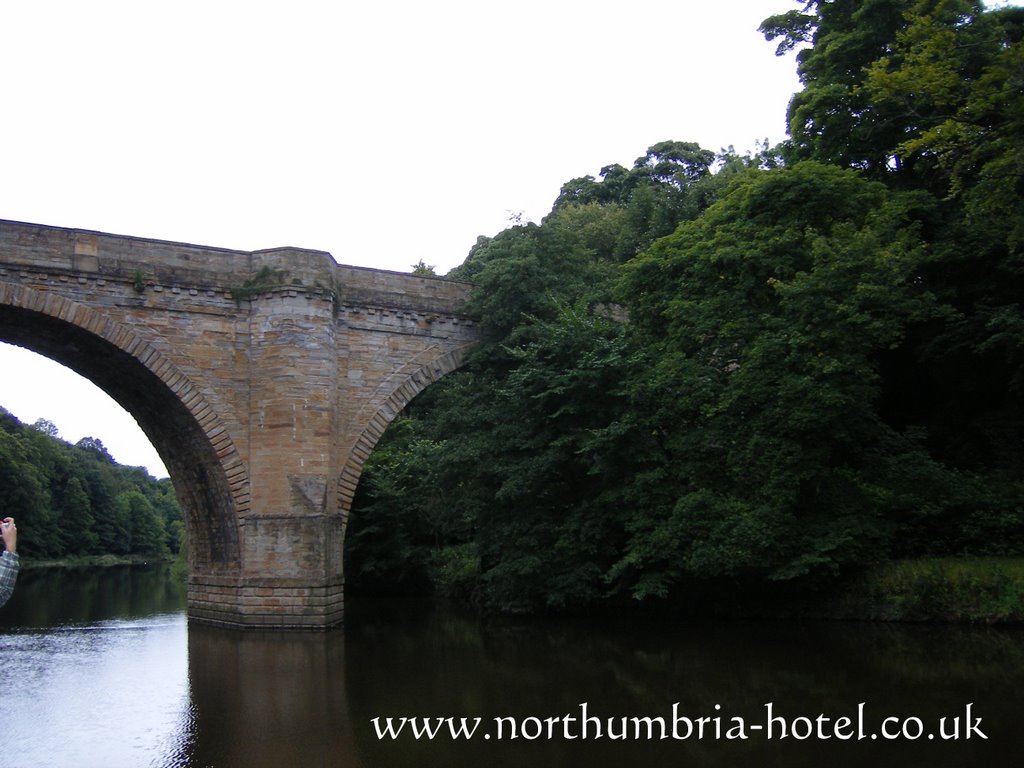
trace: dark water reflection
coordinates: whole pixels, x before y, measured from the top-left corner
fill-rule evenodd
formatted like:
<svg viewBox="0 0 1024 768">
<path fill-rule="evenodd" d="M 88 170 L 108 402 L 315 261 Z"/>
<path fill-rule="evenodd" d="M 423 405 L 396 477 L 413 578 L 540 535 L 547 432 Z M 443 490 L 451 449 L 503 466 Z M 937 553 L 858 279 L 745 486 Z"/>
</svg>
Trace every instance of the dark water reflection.
<svg viewBox="0 0 1024 768">
<path fill-rule="evenodd" d="M 820 766 L 902 765 L 973 766 L 990 759 L 995 764 L 1017 764 L 1024 739 L 1017 722 L 1024 709 L 1024 635 L 1020 631 L 827 623 L 764 623 L 655 624 L 588 620 L 479 623 L 444 612 L 384 614 L 355 615 L 346 634 L 349 705 L 361 748 L 373 765 L 585 765 Z M 501 742 L 379 741 L 366 723 L 377 715 L 480 715 L 486 720 L 505 715 L 545 718 L 570 713 L 580 716 L 582 701 L 600 718 L 661 716 L 670 722 L 672 702 L 680 702 L 680 713 L 722 718 L 724 734 L 734 714 L 763 723 L 766 702 L 789 717 L 856 716 L 859 701 L 870 716 L 917 716 L 929 725 L 961 713 L 969 701 L 983 721 L 989 741 L 916 742 L 789 740 L 769 742 L 753 731 L 749 740 L 632 741 L 544 739 Z"/>
<path fill-rule="evenodd" d="M 145 618 L 156 614 L 179 613 L 184 610 L 186 597 L 184 583 L 171 577 L 170 570 L 165 564 L 148 566 L 88 567 L 23 569 L 18 577 L 15 592 L 11 599 L 0 611 L 0 629 L 10 627 L 49 627 L 85 624 L 111 619 Z"/>
<path fill-rule="evenodd" d="M 1024 710 L 1024 630 L 785 622 L 689 624 L 594 620 L 488 621 L 419 603 L 351 601 L 344 630 L 314 634 L 242 633 L 186 624 L 182 588 L 162 569 L 97 569 L 82 572 L 24 572 L 13 601 L 0 611 L 0 649 L 6 709 L 0 735 L 0 764 L 12 766 L 247 766 L 524 766 L 626 766 L 656 764 L 710 766 L 1017 765 L 1024 736 L 1017 722 Z M 885 716 L 916 717 L 935 733 L 939 717 L 962 717 L 969 702 L 987 738 L 967 741 L 773 740 L 751 729 L 748 740 L 713 739 L 714 720 L 703 740 L 566 739 L 563 725 L 554 726 L 554 738 L 497 740 L 493 717 L 513 717 L 544 730 L 544 719 L 574 715 L 570 735 L 581 735 L 582 703 L 606 732 L 608 718 L 664 717 L 671 728 L 673 702 L 681 714 L 721 718 L 723 735 L 736 715 L 763 724 L 768 701 L 785 717 L 854 717 L 864 701 L 870 734 Z M 371 720 L 389 717 L 482 717 L 475 739 L 378 739 Z"/>
<path fill-rule="evenodd" d="M 193 625 L 189 630 L 188 651 L 193 704 L 196 717 L 187 755 L 179 764 L 191 766 L 325 766 L 362 765 L 356 755 L 345 684 L 345 650 L 342 632 L 300 634 L 246 633 Z"/>
</svg>

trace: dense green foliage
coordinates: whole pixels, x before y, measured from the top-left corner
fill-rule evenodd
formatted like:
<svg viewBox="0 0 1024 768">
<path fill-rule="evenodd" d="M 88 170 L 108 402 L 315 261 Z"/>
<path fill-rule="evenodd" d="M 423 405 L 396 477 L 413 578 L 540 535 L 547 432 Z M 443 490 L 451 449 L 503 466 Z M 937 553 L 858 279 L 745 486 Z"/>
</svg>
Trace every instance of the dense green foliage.
<svg viewBox="0 0 1024 768">
<path fill-rule="evenodd" d="M 143 468 L 116 465 L 99 440 L 86 438 L 73 445 L 56 438 L 56 429 L 45 420 L 26 426 L 0 407 L 0 496 L 3 516 L 12 516 L 18 521 L 18 553 L 29 559 L 58 559 L 107 554 L 123 556 L 163 557 L 178 551 L 185 537 L 181 511 L 169 480 L 152 478 Z"/>
<path fill-rule="evenodd" d="M 657 143 L 629 169 L 616 165 L 565 184 L 547 218 L 480 239 L 453 277 L 475 282 L 473 306 L 487 335 L 467 366 L 423 394 L 385 435 L 366 468 L 354 507 L 346 554 L 349 583 L 356 587 L 435 589 L 502 611 L 588 607 L 624 600 L 670 601 L 697 587 L 728 595 L 729 589 L 823 583 L 900 557 L 1024 554 L 1024 308 L 1024 9 L 988 10 L 973 0 L 809 0 L 802 9 L 766 19 L 761 29 L 784 53 L 795 49 L 803 88 L 789 105 L 790 141 L 752 156 L 716 155 L 690 143 Z"/>
</svg>

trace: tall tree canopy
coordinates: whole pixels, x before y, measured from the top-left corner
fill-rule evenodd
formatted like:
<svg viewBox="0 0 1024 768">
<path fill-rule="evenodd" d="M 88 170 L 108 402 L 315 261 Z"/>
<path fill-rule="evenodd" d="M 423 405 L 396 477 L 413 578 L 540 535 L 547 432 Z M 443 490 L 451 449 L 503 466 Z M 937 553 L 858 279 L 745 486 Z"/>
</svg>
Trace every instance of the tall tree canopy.
<svg viewBox="0 0 1024 768">
<path fill-rule="evenodd" d="M 1024 9 L 988 9 L 973 0 L 812 0 L 763 22 L 762 30 L 785 53 L 795 50 L 803 88 L 789 104 L 790 140 L 752 156 L 716 155 L 691 143 L 667 141 L 652 146 L 628 168 L 615 164 L 566 183 L 542 223 L 519 225 L 479 242 L 453 275 L 477 283 L 472 302 L 487 336 L 467 367 L 426 391 L 382 442 L 367 468 L 353 511 L 348 562 L 351 583 L 411 579 L 503 611 L 582 607 L 624 599 L 671 600 L 699 585 L 728 589 L 821 583 L 874 561 L 920 555 L 1024 553 L 1024 308 L 1022 130 Z"/>
<path fill-rule="evenodd" d="M 915 277 L 929 255 L 920 234 L 922 215 L 927 216 L 927 197 L 891 191 L 850 171 L 808 161 L 781 170 L 745 174 L 700 218 L 683 226 L 626 267 L 621 291 L 649 365 L 633 373 L 637 400 L 666 452 L 672 505 L 656 515 L 638 509 L 623 565 L 643 572 L 639 593 L 662 593 L 682 573 L 701 575 L 762 574 L 778 580 L 889 553 L 893 531 L 929 503 L 912 489 L 939 484 L 951 492 L 942 504 L 957 505 L 954 486 L 911 435 L 899 433 L 876 413 L 881 383 L 881 355 L 902 343 L 905 325 L 942 316 L 934 297 Z"/>
</svg>

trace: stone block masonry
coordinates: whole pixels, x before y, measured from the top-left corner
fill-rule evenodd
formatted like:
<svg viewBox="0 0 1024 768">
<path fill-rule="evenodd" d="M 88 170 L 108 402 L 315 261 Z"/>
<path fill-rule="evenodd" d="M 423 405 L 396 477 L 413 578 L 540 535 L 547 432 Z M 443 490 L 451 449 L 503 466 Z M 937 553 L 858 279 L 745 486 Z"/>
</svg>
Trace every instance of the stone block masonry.
<svg viewBox="0 0 1024 768">
<path fill-rule="evenodd" d="M 90 379 L 132 414 L 164 460 L 185 514 L 189 548 L 189 613 L 191 620 L 231 627 L 321 629 L 341 623 L 344 614 L 343 543 L 349 509 L 363 465 L 389 422 L 426 386 L 460 366 L 480 331 L 465 309 L 470 284 L 337 264 L 327 252 L 285 248 L 246 252 L 0 220 L 0 340 L 26 347 L 61 363 Z"/>
</svg>

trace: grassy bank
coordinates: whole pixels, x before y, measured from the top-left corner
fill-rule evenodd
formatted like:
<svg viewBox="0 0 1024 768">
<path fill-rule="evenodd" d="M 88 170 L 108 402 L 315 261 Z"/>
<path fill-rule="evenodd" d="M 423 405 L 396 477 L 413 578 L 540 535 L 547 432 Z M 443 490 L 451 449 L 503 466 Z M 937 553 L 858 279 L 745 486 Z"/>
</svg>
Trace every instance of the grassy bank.
<svg viewBox="0 0 1024 768">
<path fill-rule="evenodd" d="M 843 584 L 838 593 L 823 606 L 827 615 L 833 618 L 887 621 L 928 621 L 985 624 L 1024 623 L 1024 559 L 1000 558 L 934 558 L 886 563 L 872 566 Z"/>
</svg>

